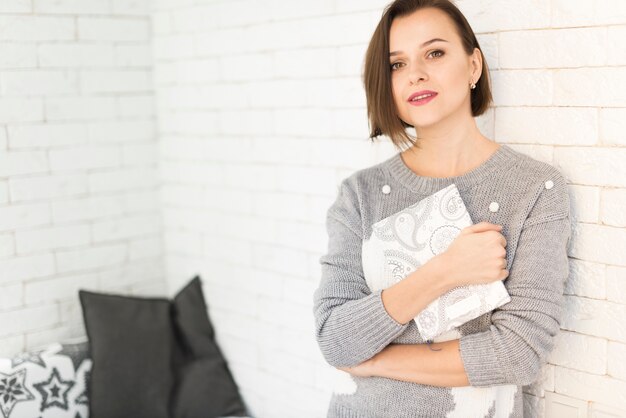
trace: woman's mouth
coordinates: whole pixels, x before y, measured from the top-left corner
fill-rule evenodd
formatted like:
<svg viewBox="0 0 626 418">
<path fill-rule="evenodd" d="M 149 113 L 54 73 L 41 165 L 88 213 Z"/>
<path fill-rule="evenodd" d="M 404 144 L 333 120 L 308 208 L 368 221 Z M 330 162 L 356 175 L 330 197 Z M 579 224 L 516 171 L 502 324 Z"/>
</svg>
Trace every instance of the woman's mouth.
<svg viewBox="0 0 626 418">
<path fill-rule="evenodd" d="M 417 96 L 412 100 L 407 101 L 412 105 L 415 106 L 420 106 L 428 103 L 432 100 L 437 96 L 437 93 L 427 93 L 429 94 L 425 94 Z"/>
</svg>

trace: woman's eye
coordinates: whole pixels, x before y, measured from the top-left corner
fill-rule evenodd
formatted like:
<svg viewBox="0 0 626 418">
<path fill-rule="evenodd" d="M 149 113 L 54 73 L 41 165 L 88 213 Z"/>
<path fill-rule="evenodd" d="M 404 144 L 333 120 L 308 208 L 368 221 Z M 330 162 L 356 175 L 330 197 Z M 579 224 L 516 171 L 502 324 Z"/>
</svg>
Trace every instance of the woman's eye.
<svg viewBox="0 0 626 418">
<path fill-rule="evenodd" d="M 398 68 L 397 65 L 401 64 L 400 62 L 396 62 L 391 64 L 391 69 L 392 71 Z"/>
<path fill-rule="evenodd" d="M 440 56 L 439 54 L 436 58 L 440 57 L 444 55 L 444 52 L 441 50 L 435 50 L 431 52 L 431 54 L 440 53 L 442 54 Z"/>
</svg>

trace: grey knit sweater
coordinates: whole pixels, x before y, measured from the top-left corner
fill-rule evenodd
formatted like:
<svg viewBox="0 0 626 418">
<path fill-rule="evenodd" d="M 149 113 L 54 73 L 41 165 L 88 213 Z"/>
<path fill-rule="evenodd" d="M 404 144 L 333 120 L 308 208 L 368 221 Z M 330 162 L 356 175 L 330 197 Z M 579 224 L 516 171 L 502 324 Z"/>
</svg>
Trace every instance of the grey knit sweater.
<svg viewBox="0 0 626 418">
<path fill-rule="evenodd" d="M 507 241 L 506 258 L 509 275 L 504 283 L 511 297 L 510 302 L 464 324 L 436 341 L 459 338 L 462 359 L 471 387 L 437 387 L 381 377 L 360 377 L 338 370 L 327 417 L 374 418 L 458 417 L 469 418 L 494 417 L 523 417 L 523 401 L 522 386 L 530 384 L 537 379 L 553 347 L 554 339 L 560 328 L 564 283 L 568 276 L 568 247 L 571 234 L 569 197 L 565 178 L 551 165 L 534 159 L 502 143 L 493 155 L 476 168 L 458 177 L 440 178 L 419 176 L 407 167 L 398 153 L 383 162 L 356 172 L 341 181 L 336 199 L 327 212 L 328 251 L 320 258 L 322 276 L 313 298 L 317 342 L 326 361 L 334 367 L 354 366 L 372 357 L 390 344 L 408 344 L 425 343 L 414 322 L 398 323 L 386 311 L 381 298 L 382 290 L 371 291 L 365 281 L 362 266 L 362 242 L 371 236 L 371 225 L 455 182 L 474 224 L 484 221 L 503 225 L 502 233 Z"/>
</svg>

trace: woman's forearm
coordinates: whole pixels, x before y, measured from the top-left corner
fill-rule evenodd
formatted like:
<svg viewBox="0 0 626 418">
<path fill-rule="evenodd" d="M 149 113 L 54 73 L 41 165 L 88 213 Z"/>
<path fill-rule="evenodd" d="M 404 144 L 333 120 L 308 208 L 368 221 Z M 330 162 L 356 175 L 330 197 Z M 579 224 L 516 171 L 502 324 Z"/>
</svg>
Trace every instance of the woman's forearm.
<svg viewBox="0 0 626 418">
<path fill-rule="evenodd" d="M 438 298 L 454 287 L 456 285 L 448 281 L 445 269 L 446 261 L 440 256 L 435 256 L 421 267 L 394 285 L 383 290 L 381 295 L 384 307 L 389 315 L 398 322 L 402 324 L 406 324 L 414 318 L 427 307 L 430 303 Z"/>
<path fill-rule="evenodd" d="M 398 380 L 436 386 L 446 387 L 469 386 L 469 383 L 460 354 L 458 339 L 438 343 L 424 344 L 391 344 L 372 358 L 373 375 Z"/>
</svg>

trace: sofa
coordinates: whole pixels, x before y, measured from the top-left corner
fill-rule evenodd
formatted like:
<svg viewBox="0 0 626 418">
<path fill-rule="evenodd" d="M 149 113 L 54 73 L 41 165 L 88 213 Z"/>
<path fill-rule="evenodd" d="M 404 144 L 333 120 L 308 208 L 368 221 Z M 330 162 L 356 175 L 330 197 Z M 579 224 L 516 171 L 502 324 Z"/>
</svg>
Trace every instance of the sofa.
<svg viewBox="0 0 626 418">
<path fill-rule="evenodd" d="M 149 298 L 78 290 L 87 335 L 77 339 L 51 343 L 44 347 L 21 353 L 11 358 L 0 358 L 0 409 L 2 418 L 114 418 L 119 417 L 148 418 L 226 418 L 243 417 L 252 418 L 217 344 L 202 291 L 200 276 L 195 276 L 173 299 L 161 298 Z"/>
</svg>

